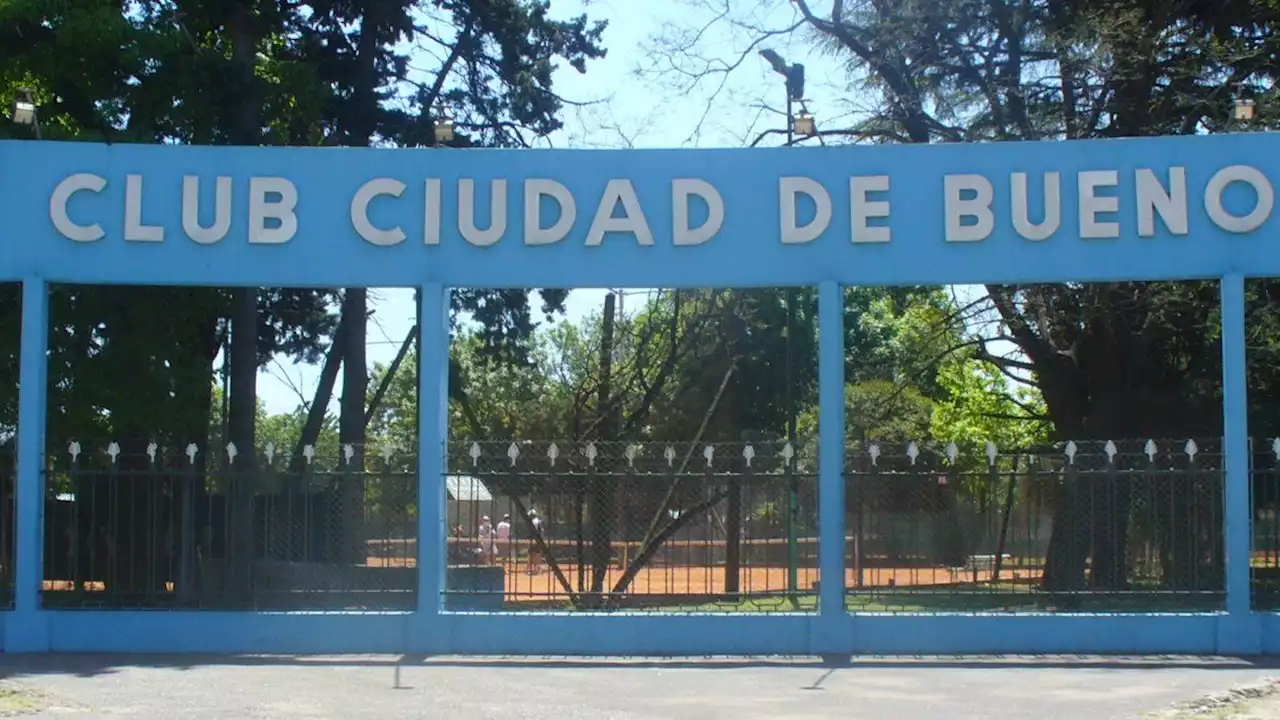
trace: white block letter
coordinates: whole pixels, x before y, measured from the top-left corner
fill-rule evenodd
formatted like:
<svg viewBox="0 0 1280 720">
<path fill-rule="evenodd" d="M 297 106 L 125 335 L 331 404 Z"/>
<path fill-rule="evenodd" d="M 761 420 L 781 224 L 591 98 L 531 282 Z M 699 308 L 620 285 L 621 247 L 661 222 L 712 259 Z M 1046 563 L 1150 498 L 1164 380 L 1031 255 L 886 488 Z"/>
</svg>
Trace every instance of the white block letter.
<svg viewBox="0 0 1280 720">
<path fill-rule="evenodd" d="M 106 179 L 94 174 L 78 173 L 68 177 L 57 185 L 50 197 L 50 218 L 56 230 L 63 236 L 75 242 L 91 242 L 104 238 L 105 232 L 100 224 L 80 225 L 70 219 L 67 208 L 70 198 L 77 192 L 85 190 L 97 193 L 103 191 L 107 185 Z"/>
<path fill-rule="evenodd" d="M 564 239 L 571 230 L 576 220 L 576 202 L 569 190 L 561 183 L 548 179 L 529 179 L 524 182 L 524 220 L 525 230 L 524 244 L 529 245 L 545 245 L 552 244 Z M 545 196 L 555 200 L 560 209 L 560 215 L 555 224 L 549 228 L 543 228 L 541 222 L 541 199 Z"/>
<path fill-rule="evenodd" d="M 873 192 L 887 192 L 890 188 L 890 177 L 886 175 L 851 177 L 850 182 L 851 222 L 851 241 L 855 243 L 885 243 L 891 241 L 891 229 L 887 226 L 870 226 L 868 220 L 873 217 L 886 218 L 890 216 L 890 203 L 886 201 L 871 201 L 868 196 Z"/>
<path fill-rule="evenodd" d="M 1097 219 L 1098 214 L 1119 212 L 1119 198 L 1115 196 L 1098 196 L 1096 192 L 1098 188 L 1118 186 L 1118 172 L 1111 170 L 1105 171 L 1086 171 L 1078 173 L 1078 188 L 1079 236 L 1083 239 L 1105 239 L 1118 238 L 1120 234 L 1119 222 L 1104 222 Z"/>
<path fill-rule="evenodd" d="M 428 179 L 425 183 L 424 244 L 429 245 L 439 245 L 441 229 L 442 197 L 441 181 L 437 179 Z"/>
<path fill-rule="evenodd" d="M 1012 173 L 1011 178 L 1011 200 L 1013 225 L 1018 234 L 1029 240 L 1042 241 L 1052 236 L 1060 228 L 1061 218 L 1060 173 L 1047 171 L 1044 175 L 1044 219 L 1040 224 L 1032 223 L 1029 218 L 1028 185 L 1028 177 L 1026 173 Z"/>
<path fill-rule="evenodd" d="M 983 176 L 974 174 L 956 174 L 944 176 L 945 214 L 945 241 L 950 242 L 975 242 L 984 240 L 994 231 L 994 217 L 991 207 L 994 197 L 994 189 L 992 183 Z M 968 200 L 962 197 L 963 191 L 972 191 L 976 196 Z M 976 222 L 970 225 L 965 225 L 961 222 L 967 217 L 975 218 Z"/>
<path fill-rule="evenodd" d="M 1273 187 L 1266 176 L 1254 167 L 1242 165 L 1224 167 L 1212 177 L 1206 187 L 1204 201 L 1206 210 L 1212 222 L 1223 230 L 1233 233 L 1247 233 L 1257 229 L 1268 219 L 1274 208 L 1275 196 Z M 1242 182 L 1251 186 L 1256 194 L 1256 203 L 1254 208 L 1249 214 L 1242 216 L 1231 215 L 1222 204 L 1222 197 L 1227 187 L 1234 182 Z"/>
<path fill-rule="evenodd" d="M 781 225 L 781 242 L 785 244 L 801 244 L 810 242 L 820 236 L 828 227 L 832 218 L 832 204 L 830 196 L 821 184 L 808 177 L 782 177 L 779 182 Z M 797 201 L 800 194 L 807 195 L 815 204 L 815 216 L 809 224 L 803 227 L 797 227 Z"/>
<path fill-rule="evenodd" d="M 144 242 L 162 242 L 164 238 L 164 228 L 160 226 L 149 226 L 142 223 L 142 212 L 143 176 L 129 173 L 126 177 L 126 201 L 124 235 L 125 241 Z"/>
<path fill-rule="evenodd" d="M 388 178 L 377 178 L 366 183 L 357 191 L 351 202 L 350 215 L 352 224 L 357 232 L 365 241 L 378 246 L 393 246 L 406 240 L 406 234 L 398 225 L 388 229 L 379 229 L 370 222 L 368 215 L 368 208 L 372 200 L 379 195 L 386 195 L 399 198 L 406 188 L 405 184 L 397 180 Z"/>
<path fill-rule="evenodd" d="M 183 181 L 182 210 L 182 223 L 185 234 L 193 241 L 200 244 L 213 244 L 222 240 L 229 233 L 231 222 L 232 178 L 225 176 L 216 177 L 214 202 L 215 208 L 213 224 L 207 228 L 200 224 L 200 210 L 199 187 L 200 181 L 198 176 L 184 176 Z"/>
<path fill-rule="evenodd" d="M 706 181 L 698 179 L 674 179 L 672 183 L 673 213 L 673 243 L 677 246 L 689 246 L 702 244 L 716 235 L 722 227 L 725 216 L 725 208 L 722 196 L 715 187 Z M 708 206 L 708 216 L 705 222 L 697 228 L 691 228 L 689 224 L 689 201 L 692 196 L 699 196 Z"/>
<path fill-rule="evenodd" d="M 295 211 L 298 200 L 298 195 L 295 185 L 286 178 L 272 177 L 251 177 L 250 182 L 249 227 L 248 241 L 253 244 L 281 244 L 289 242 L 298 231 L 298 219 Z M 268 228 L 265 223 L 269 219 L 279 219 L 279 227 Z M 279 195 L 279 200 L 268 200 L 268 195 Z"/>
<path fill-rule="evenodd" d="M 1185 235 L 1189 233 L 1188 216 L 1188 205 L 1185 167 L 1170 167 L 1169 172 L 1169 190 L 1167 194 L 1153 170 L 1144 168 L 1138 169 L 1135 176 L 1138 223 L 1138 236 L 1143 237 L 1153 237 L 1155 233 L 1155 215 L 1158 214 L 1170 233 L 1176 235 Z"/>
<path fill-rule="evenodd" d="M 507 222 L 507 182 L 503 179 L 491 180 L 490 220 L 487 230 L 479 230 L 475 223 L 475 184 L 473 179 L 461 179 L 459 183 L 459 230 L 465 240 L 470 244 L 481 247 L 491 246 L 499 241 L 506 230 Z"/>
<path fill-rule="evenodd" d="M 600 201 L 586 240 L 586 246 L 592 247 L 601 245 L 605 234 L 610 232 L 623 233 L 632 233 L 641 246 L 652 246 L 655 242 L 631 181 L 624 179 L 615 179 L 609 181 Z M 613 211 L 619 200 L 622 203 L 625 215 L 621 218 L 612 217 Z"/>
</svg>

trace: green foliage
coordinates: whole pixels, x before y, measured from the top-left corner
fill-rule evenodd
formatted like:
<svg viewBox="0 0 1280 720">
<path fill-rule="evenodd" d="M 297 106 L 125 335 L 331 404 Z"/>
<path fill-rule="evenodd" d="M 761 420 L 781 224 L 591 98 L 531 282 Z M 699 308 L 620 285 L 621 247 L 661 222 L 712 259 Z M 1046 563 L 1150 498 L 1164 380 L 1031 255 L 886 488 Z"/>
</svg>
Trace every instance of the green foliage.
<svg viewBox="0 0 1280 720">
<path fill-rule="evenodd" d="M 951 441 L 981 445 L 990 442 L 1002 449 L 1021 449 L 1045 442 L 1049 439 L 1051 428 L 1047 421 L 1042 399 L 1032 387 L 1021 385 L 1014 387 L 1009 379 L 991 364 L 971 359 L 943 364 L 937 379 L 946 396 L 934 405 L 930 425 L 932 436 L 942 443 Z"/>
</svg>

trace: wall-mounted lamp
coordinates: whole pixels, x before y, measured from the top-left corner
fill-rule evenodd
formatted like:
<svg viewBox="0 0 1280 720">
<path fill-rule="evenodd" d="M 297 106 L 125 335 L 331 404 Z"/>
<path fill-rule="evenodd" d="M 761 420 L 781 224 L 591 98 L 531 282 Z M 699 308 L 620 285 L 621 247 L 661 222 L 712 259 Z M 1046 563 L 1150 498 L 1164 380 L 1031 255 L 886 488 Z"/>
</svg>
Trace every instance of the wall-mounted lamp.
<svg viewBox="0 0 1280 720">
<path fill-rule="evenodd" d="M 450 113 L 444 107 L 437 110 L 437 118 L 433 130 L 435 142 L 440 144 L 453 142 L 455 135 L 455 123 Z"/>
<path fill-rule="evenodd" d="M 814 116 L 806 111 L 802 111 L 794 117 L 794 133 L 803 137 L 812 137 L 817 134 L 816 127 L 816 122 Z"/>
<path fill-rule="evenodd" d="M 1234 119 L 1237 121 L 1250 121 L 1254 119 L 1256 109 L 1254 100 L 1250 98 L 1241 98 L 1237 97 L 1235 101 L 1234 110 Z"/>
<path fill-rule="evenodd" d="M 14 101 L 12 115 L 13 122 L 17 124 L 26 125 L 38 126 L 37 112 L 32 91 L 28 89 L 19 89 L 19 97 Z"/>
</svg>

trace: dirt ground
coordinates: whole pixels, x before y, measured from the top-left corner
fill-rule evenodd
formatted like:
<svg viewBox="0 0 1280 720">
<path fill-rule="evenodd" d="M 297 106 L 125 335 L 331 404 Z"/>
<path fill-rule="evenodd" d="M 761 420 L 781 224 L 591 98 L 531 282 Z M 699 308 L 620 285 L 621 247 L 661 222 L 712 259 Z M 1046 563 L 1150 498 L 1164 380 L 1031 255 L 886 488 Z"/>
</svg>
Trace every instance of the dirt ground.
<svg viewBox="0 0 1280 720">
<path fill-rule="evenodd" d="M 633 594 L 715 595 L 725 592 L 726 573 L 723 567 L 690 566 L 649 567 L 637 575 L 628 591 Z M 863 570 L 860 584 L 854 570 L 846 572 L 846 586 L 876 588 L 922 586 L 991 581 L 991 571 L 959 572 L 943 568 L 876 568 Z M 513 600 L 535 597 L 554 597 L 561 594 L 561 587 L 547 566 L 541 566 L 531 572 L 527 563 L 506 563 L 508 596 Z M 761 594 L 787 591 L 789 570 L 785 567 L 748 567 L 740 571 L 739 591 Z M 820 576 L 817 568 L 800 568 L 798 572 L 799 587 L 803 590 L 812 590 Z M 1001 572 L 1001 579 L 1011 581 L 1038 577 L 1039 571 L 1009 570 Z M 577 566 L 561 566 L 561 570 L 573 585 L 577 585 Z M 611 588 L 622 575 L 622 570 L 612 569 L 608 575 L 608 584 Z"/>
</svg>

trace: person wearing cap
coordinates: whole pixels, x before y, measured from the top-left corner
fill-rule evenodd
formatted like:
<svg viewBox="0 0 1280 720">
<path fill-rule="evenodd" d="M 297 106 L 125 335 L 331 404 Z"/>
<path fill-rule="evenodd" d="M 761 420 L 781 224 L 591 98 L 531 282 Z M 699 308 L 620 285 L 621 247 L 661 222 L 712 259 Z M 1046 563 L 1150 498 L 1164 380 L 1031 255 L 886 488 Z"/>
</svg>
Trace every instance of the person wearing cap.
<svg viewBox="0 0 1280 720">
<path fill-rule="evenodd" d="M 529 575 L 534 575 L 540 572 L 543 559 L 542 554 L 537 543 L 537 538 L 541 536 L 542 532 L 542 522 L 535 509 L 529 509 L 529 517 L 530 523 L 533 529 L 533 538 L 531 538 L 528 554 L 528 564 L 527 571 Z"/>
<path fill-rule="evenodd" d="M 489 516 L 482 516 L 478 531 L 478 538 L 480 543 L 482 556 L 485 564 L 492 564 L 493 560 L 494 542 L 493 538 L 494 532 Z"/>
</svg>

